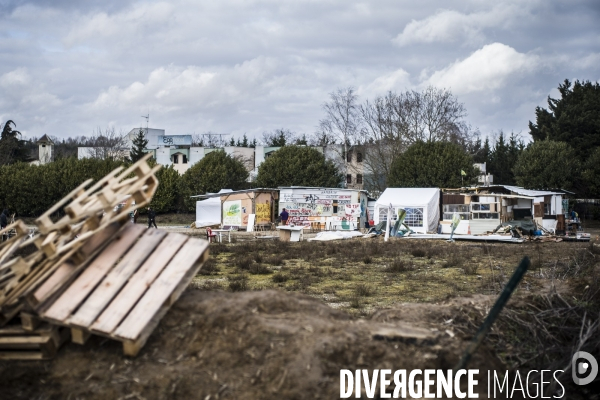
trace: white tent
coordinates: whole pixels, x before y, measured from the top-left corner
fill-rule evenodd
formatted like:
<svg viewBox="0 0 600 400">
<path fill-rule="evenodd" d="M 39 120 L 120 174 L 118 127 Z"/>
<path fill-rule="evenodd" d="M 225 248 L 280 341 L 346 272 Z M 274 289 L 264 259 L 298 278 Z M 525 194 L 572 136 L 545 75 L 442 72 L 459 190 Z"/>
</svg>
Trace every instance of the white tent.
<svg viewBox="0 0 600 400">
<path fill-rule="evenodd" d="M 387 220 L 387 211 L 391 203 L 395 220 L 398 208 L 406 210 L 405 224 L 409 226 L 413 231 L 419 233 L 436 232 L 440 217 L 439 210 L 439 202 L 440 190 L 437 188 L 387 188 L 375 203 L 374 216 L 374 220 L 375 224 Z"/>
<path fill-rule="evenodd" d="M 221 204 L 220 195 L 215 197 L 211 197 L 207 199 L 198 201 L 196 203 L 196 219 L 195 224 L 197 228 L 208 226 L 217 225 L 221 225 Z M 218 192 L 220 193 L 224 193 L 233 191 L 230 189 L 223 189 Z"/>
</svg>

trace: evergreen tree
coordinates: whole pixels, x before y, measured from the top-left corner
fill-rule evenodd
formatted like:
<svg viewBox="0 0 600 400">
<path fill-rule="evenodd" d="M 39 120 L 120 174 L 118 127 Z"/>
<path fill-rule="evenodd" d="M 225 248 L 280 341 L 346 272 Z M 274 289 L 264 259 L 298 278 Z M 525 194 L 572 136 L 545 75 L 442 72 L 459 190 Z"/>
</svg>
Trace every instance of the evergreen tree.
<svg viewBox="0 0 600 400">
<path fill-rule="evenodd" d="M 583 82 L 576 80 L 573 85 L 568 79 L 558 86 L 560 94 L 559 100 L 548 97 L 548 109 L 537 107 L 535 111 L 536 115 L 536 123 L 529 122 L 530 133 L 535 142 L 546 139 L 568 143 L 574 149 L 579 160 L 583 163 L 600 144 L 600 83 L 587 81 Z"/>
<path fill-rule="evenodd" d="M 429 187 L 454 188 L 475 183 L 477 172 L 473 164 L 473 159 L 460 145 L 449 142 L 427 142 L 419 141 L 412 145 L 392 163 L 388 183 L 388 187 Z"/>
<path fill-rule="evenodd" d="M 144 131 L 141 127 L 140 129 L 135 137 L 132 142 L 133 145 L 130 152 L 130 160 L 134 163 L 146 155 L 145 149 L 148 143 L 148 141 L 145 136 Z"/>
<path fill-rule="evenodd" d="M 577 179 L 580 175 L 580 163 L 573 148 L 566 143 L 562 142 L 547 140 L 533 142 L 524 150 L 514 168 L 517 183 L 522 186 L 529 189 L 564 189 L 569 190 L 575 188 Z"/>
<path fill-rule="evenodd" d="M 246 180 L 248 177 L 248 172 L 242 162 L 220 150 L 216 150 L 207 154 L 197 163 L 187 170 L 178 182 L 180 195 L 183 202 L 182 210 L 191 211 L 195 210 L 196 199 L 189 196 L 204 194 L 208 192 L 218 192 L 222 189 L 226 188 L 234 190 L 238 190 L 247 187 Z"/>
<path fill-rule="evenodd" d="M 241 144 L 242 147 L 250 147 L 249 144 L 248 139 L 246 134 L 244 133 Z"/>
<path fill-rule="evenodd" d="M 280 149 L 276 151 L 261 164 L 259 168 L 256 183 L 257 187 L 264 187 L 275 188 L 281 186 L 299 186 L 322 187 L 340 187 L 342 180 L 342 176 L 335 165 L 331 161 L 327 160 L 323 154 L 317 150 L 309 147 L 292 146 L 284 146 Z"/>
</svg>

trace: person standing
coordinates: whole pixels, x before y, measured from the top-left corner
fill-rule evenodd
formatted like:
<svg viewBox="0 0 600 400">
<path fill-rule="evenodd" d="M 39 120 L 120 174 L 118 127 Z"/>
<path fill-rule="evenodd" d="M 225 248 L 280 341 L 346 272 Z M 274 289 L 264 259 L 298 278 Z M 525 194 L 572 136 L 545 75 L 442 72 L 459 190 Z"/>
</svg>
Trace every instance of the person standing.
<svg viewBox="0 0 600 400">
<path fill-rule="evenodd" d="M 8 224 L 8 217 L 9 211 L 6 209 L 4 209 L 2 213 L 1 215 L 0 213 L 0 225 L 1 229 L 5 229 Z"/>
<path fill-rule="evenodd" d="M 155 211 L 148 207 L 148 228 L 151 228 L 153 224 L 155 229 L 156 228 L 157 228 L 155 221 L 156 214 Z"/>
<path fill-rule="evenodd" d="M 284 207 L 280 215 L 282 225 L 286 226 L 289 218 L 289 214 L 285 208 Z"/>
</svg>

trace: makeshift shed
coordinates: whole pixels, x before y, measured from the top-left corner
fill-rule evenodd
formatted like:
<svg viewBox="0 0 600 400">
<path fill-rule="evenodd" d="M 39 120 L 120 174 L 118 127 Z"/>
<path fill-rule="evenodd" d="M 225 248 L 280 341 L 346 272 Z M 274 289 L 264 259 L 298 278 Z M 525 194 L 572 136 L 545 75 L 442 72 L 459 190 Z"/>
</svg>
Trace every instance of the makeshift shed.
<svg viewBox="0 0 600 400">
<path fill-rule="evenodd" d="M 392 205 L 394 218 L 395 220 L 397 215 L 397 210 L 402 209 L 406 210 L 405 224 L 411 228 L 414 232 L 421 233 L 436 232 L 440 216 L 439 209 L 439 204 L 440 190 L 437 188 L 387 188 L 379 198 L 375 204 L 374 215 L 374 220 L 375 224 L 387 220 L 388 208 Z"/>
<path fill-rule="evenodd" d="M 200 200 L 196 202 L 196 220 L 195 224 L 197 228 L 221 224 L 221 202 L 219 194 L 224 193 L 232 192 L 232 189 L 222 189 L 217 195 L 216 197 L 211 197 L 204 200 Z"/>
<path fill-rule="evenodd" d="M 254 226 L 270 226 L 275 217 L 275 206 L 279 197 L 278 189 L 257 188 L 244 190 L 221 192 L 218 194 L 200 195 L 191 197 L 200 198 L 215 199 L 218 208 L 212 210 L 213 214 L 212 219 L 218 219 L 217 223 L 223 226 L 245 228 L 248 226 L 249 218 L 250 214 L 255 214 Z"/>
<path fill-rule="evenodd" d="M 294 187 L 280 187 L 279 213 L 285 208 L 289 211 L 289 224 L 300 225 L 307 229 L 312 228 L 323 230 L 355 230 L 364 226 L 364 222 L 367 218 L 367 192 L 363 190 L 353 189 L 306 187 L 292 186 Z"/>
</svg>

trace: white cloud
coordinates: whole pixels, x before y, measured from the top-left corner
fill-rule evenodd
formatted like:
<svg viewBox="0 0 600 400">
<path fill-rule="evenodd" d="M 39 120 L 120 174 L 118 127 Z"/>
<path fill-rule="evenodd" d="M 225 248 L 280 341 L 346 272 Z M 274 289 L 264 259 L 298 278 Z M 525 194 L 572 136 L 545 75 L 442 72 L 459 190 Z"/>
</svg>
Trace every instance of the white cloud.
<svg viewBox="0 0 600 400">
<path fill-rule="evenodd" d="M 398 92 L 406 90 L 411 85 L 410 80 L 410 74 L 402 68 L 382 75 L 366 85 L 363 85 L 358 88 L 358 94 L 365 98 L 371 98 L 378 95 L 383 95 L 389 91 L 394 91 Z"/>
<path fill-rule="evenodd" d="M 477 42 L 485 38 L 483 30 L 487 28 L 508 26 L 513 18 L 518 16 L 522 17 L 530 5 L 514 5 L 505 3 L 497 5 L 488 10 L 466 14 L 453 10 L 442 10 L 421 20 L 413 20 L 405 26 L 404 30 L 392 40 L 397 46 L 404 46 L 419 43 L 448 43 L 463 40 L 467 42 Z"/>
<path fill-rule="evenodd" d="M 100 94 L 93 103 L 93 108 L 99 109 L 129 107 L 141 104 L 146 104 L 150 107 L 167 111 L 186 109 L 208 109 L 212 107 L 235 104 L 255 96 L 263 95 L 268 90 L 268 84 L 276 70 L 277 64 L 275 60 L 263 57 L 259 57 L 228 68 L 211 69 L 194 66 L 183 68 L 173 66 L 157 68 L 151 72 L 145 83 L 135 82 L 124 88 L 113 86 Z"/>
<path fill-rule="evenodd" d="M 520 53 L 511 47 L 501 43 L 493 43 L 479 49 L 463 60 L 454 63 L 441 70 L 434 72 L 425 83 L 451 89 L 454 94 L 462 94 L 492 90 L 504 87 L 508 78 L 516 74 L 531 72 L 536 66 L 538 62 L 538 56 Z"/>
</svg>

